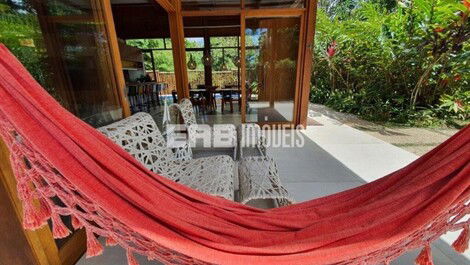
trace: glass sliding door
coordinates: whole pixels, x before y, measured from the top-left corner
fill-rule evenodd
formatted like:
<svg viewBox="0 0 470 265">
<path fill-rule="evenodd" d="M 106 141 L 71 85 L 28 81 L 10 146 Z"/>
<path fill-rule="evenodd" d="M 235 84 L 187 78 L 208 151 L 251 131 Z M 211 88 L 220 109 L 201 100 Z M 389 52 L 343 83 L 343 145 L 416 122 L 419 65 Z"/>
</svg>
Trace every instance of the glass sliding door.
<svg viewBox="0 0 470 265">
<path fill-rule="evenodd" d="M 244 30 L 245 38 L 245 110 L 245 121 L 249 122 L 273 124 L 283 123 L 290 124 L 295 123 L 295 102 L 296 96 L 299 40 L 301 24 L 301 16 L 296 17 L 246 17 Z"/>
<path fill-rule="evenodd" d="M 32 75 L 59 103 L 77 116 L 91 125 L 97 127 L 110 123 L 123 117 L 123 101 L 119 94 L 123 88 L 122 70 L 117 71 L 115 62 L 119 59 L 119 55 L 112 51 L 117 51 L 117 42 L 111 38 L 111 8 L 109 0 L 13 0 L 11 1 L 0 1 L 0 41 L 16 56 Z M 85 230 L 74 230 L 69 216 L 61 216 L 63 222 L 73 233 L 68 237 L 54 240 L 47 228 L 41 229 L 27 233 L 28 242 L 24 249 L 33 249 L 46 258 L 36 258 L 37 264 L 75 264 L 86 249 Z M 7 169 L 1 168 L 0 173 L 6 176 Z M 6 153 L 2 149 L 0 157 L 5 157 Z"/>
<path fill-rule="evenodd" d="M 20 60 L 48 92 L 70 111 L 93 126 L 100 126 L 122 118 L 122 108 L 118 90 L 122 89 L 118 83 L 117 71 L 114 67 L 111 48 L 104 13 L 111 10 L 104 10 L 103 0 L 50 0 L 44 1 L 26 0 L 8 1 L 5 8 L 0 10 L 0 43 L 4 43 Z"/>
</svg>

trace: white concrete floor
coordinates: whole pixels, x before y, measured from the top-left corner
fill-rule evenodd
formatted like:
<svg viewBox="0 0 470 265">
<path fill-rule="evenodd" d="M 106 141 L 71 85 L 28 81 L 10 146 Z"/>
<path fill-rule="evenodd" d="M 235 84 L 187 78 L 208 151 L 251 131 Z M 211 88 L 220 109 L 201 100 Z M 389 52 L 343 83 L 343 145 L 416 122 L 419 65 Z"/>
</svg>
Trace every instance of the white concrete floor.
<svg viewBox="0 0 470 265">
<path fill-rule="evenodd" d="M 322 115 L 315 115 L 316 126 L 308 126 L 302 133 L 305 137 L 305 145 L 301 148 L 269 148 L 268 153 L 277 161 L 282 180 L 285 186 L 298 202 L 309 200 L 355 187 L 374 180 L 394 171 L 406 165 L 417 158 L 417 156 L 365 133 L 345 125 L 338 121 Z M 432 245 L 434 265 L 470 265 L 470 250 L 463 255 L 455 253 L 449 245 L 459 234 L 453 233 L 444 236 Z M 102 256 L 89 259 L 82 258 L 77 264 L 82 265 L 126 265 L 127 263 L 124 251 L 118 247 L 107 247 Z M 397 265 L 414 264 L 414 260 L 419 250 L 407 253 L 391 263 Z M 145 257 L 137 257 L 141 265 L 159 263 L 147 261 Z M 214 119 L 219 121 L 224 118 Z"/>
<path fill-rule="evenodd" d="M 317 126 L 309 126 L 302 132 L 307 139 L 304 148 L 287 149 L 277 148 L 269 148 L 268 152 L 278 163 L 282 180 L 285 186 L 298 202 L 304 201 L 349 189 L 377 179 L 405 166 L 416 159 L 416 155 L 385 142 L 358 130 L 354 129 L 335 120 L 322 115 L 314 116 Z M 447 233 L 432 245 L 432 250 L 435 265 L 470 265 L 470 250 L 462 255 L 455 252 L 450 246 L 460 233 Z M 414 260 L 420 249 L 406 254 L 391 263 L 397 265 L 414 264 Z"/>
<path fill-rule="evenodd" d="M 439 144 L 443 142 L 456 133 L 459 130 L 455 128 L 443 127 L 428 128 L 391 125 L 377 124 L 372 122 L 366 121 L 352 114 L 339 112 L 323 105 L 310 103 L 309 108 L 312 118 L 323 115 L 366 133 L 393 145 L 397 146 L 402 149 L 406 150 L 419 156 L 425 154 Z"/>
</svg>

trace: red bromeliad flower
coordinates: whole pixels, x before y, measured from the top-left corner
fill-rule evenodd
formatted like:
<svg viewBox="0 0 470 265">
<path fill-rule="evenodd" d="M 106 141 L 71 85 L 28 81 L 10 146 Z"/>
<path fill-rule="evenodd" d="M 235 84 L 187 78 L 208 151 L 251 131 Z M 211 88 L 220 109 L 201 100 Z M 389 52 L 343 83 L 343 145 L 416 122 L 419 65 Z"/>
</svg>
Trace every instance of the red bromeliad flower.
<svg viewBox="0 0 470 265">
<path fill-rule="evenodd" d="M 327 56 L 331 58 L 332 57 L 336 54 L 336 48 L 337 44 L 336 41 L 334 41 L 328 46 L 327 51 Z"/>
<path fill-rule="evenodd" d="M 444 30 L 444 28 L 440 27 L 438 27 L 434 29 L 434 32 L 443 32 Z"/>
<path fill-rule="evenodd" d="M 463 0 L 462 3 L 470 12 L 470 0 Z"/>
<path fill-rule="evenodd" d="M 455 105 L 456 103 L 458 107 L 461 108 L 463 107 L 463 102 L 462 101 L 458 99 L 459 100 L 455 100 Z"/>
<path fill-rule="evenodd" d="M 455 77 L 454 75 L 454 81 L 460 81 L 461 80 L 461 76 L 460 75 L 456 75 Z"/>
</svg>

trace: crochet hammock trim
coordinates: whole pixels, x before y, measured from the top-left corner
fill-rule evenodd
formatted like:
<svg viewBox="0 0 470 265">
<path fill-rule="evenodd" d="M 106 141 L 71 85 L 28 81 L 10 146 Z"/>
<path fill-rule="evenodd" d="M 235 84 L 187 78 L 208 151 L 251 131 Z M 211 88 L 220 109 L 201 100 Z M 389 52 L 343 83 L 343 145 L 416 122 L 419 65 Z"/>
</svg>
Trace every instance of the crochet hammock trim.
<svg viewBox="0 0 470 265">
<path fill-rule="evenodd" d="M 9 148 L 12 168 L 17 179 L 18 194 L 23 204 L 24 219 L 23 224 L 26 229 L 37 229 L 47 224 L 47 220 L 52 220 L 52 233 L 55 238 L 67 237 L 71 232 L 61 220 L 60 216 L 71 216 L 74 229 L 85 229 L 87 237 L 87 258 L 99 255 L 104 251 L 97 239 L 96 235 L 106 238 L 106 245 L 119 245 L 127 251 L 129 265 L 137 265 L 134 253 L 146 256 L 151 260 L 158 260 L 167 264 L 207 264 L 216 263 L 235 264 L 252 263 L 265 264 L 275 262 L 279 264 L 388 264 L 403 253 L 416 248 L 425 247 L 416 260 L 417 264 L 424 265 L 433 264 L 429 244 L 448 231 L 463 230 L 453 246 L 456 251 L 463 252 L 468 248 L 470 220 L 462 221 L 466 214 L 470 214 L 469 161 L 469 144 L 470 127 L 466 128 L 413 164 L 374 183 L 367 184 L 365 188 L 381 185 L 395 174 L 411 175 L 418 165 L 438 154 L 445 156 L 455 152 L 460 158 L 454 169 L 447 170 L 447 175 L 433 185 L 448 185 L 446 190 L 452 189 L 454 178 L 460 180 L 460 192 L 453 192 L 455 199 L 444 208 L 436 209 L 434 215 L 408 235 L 392 242 L 394 230 L 376 237 L 364 235 L 372 245 L 374 240 L 384 242 L 382 247 L 364 253 L 359 247 L 354 250 L 355 255 L 325 257 L 323 261 L 318 261 L 308 255 L 311 251 L 306 251 L 303 257 L 294 245 L 284 248 L 283 252 L 270 252 L 277 246 L 274 238 L 271 246 L 260 247 L 255 251 L 248 248 L 237 253 L 227 251 L 226 260 L 221 259 L 220 251 L 213 247 L 213 254 L 202 254 L 190 248 L 177 250 L 164 243 L 151 233 L 113 216 L 108 208 L 98 204 L 88 195 L 77 186 L 70 177 L 60 172 L 37 146 L 38 140 L 19 132 L 28 132 L 28 129 L 18 128 L 22 125 L 11 120 L 16 114 L 6 107 L 10 102 L 5 101 L 12 95 L 5 91 L 13 89 L 7 74 L 20 74 L 30 83 L 32 79 L 7 50 L 0 45 L 0 135 Z M 320 214 L 320 205 L 339 198 L 353 195 L 364 191 L 364 187 L 299 204 L 270 210 L 256 210 L 246 206 L 238 206 L 233 203 L 196 192 L 155 175 L 160 184 L 172 187 L 175 198 L 193 206 L 195 211 L 202 208 L 197 208 L 195 202 L 205 202 L 211 209 L 230 210 L 235 213 L 241 213 L 247 218 L 254 220 L 261 214 L 273 214 L 268 218 L 282 217 L 286 218 L 290 215 L 311 215 L 311 219 Z M 118 153 L 128 160 L 136 174 L 151 174 L 128 156 Z M 37 101 L 29 103 L 19 100 L 15 103 L 24 108 L 34 106 Z M 44 91 L 40 90 L 38 85 L 24 84 L 41 95 Z M 409 219 L 418 214 L 419 210 L 411 216 L 396 217 L 397 222 Z M 309 238 L 299 238 L 298 244 L 308 244 Z M 266 225 L 264 233 L 268 236 L 273 227 Z M 117 152 L 120 150 L 100 136 L 108 144 Z M 198 236 L 196 230 L 193 237 L 188 236 L 188 242 Z M 443 151 L 448 146 L 452 146 L 456 150 Z M 66 115 L 66 110 L 56 109 L 58 111 Z M 335 241 L 328 244 L 334 249 Z M 421 205 L 417 208 L 425 209 L 427 205 Z M 297 230 L 303 228 L 304 224 L 299 224 Z M 357 229 L 361 229 L 360 222 L 352 225 L 358 225 Z M 105 157 L 96 164 L 104 163 Z M 290 258 L 291 253 L 300 254 Z M 240 260 L 228 258 L 239 256 Z M 218 216 L 217 211 L 212 211 L 214 216 Z M 337 211 L 348 212 L 345 208 Z M 449 167 L 452 163 L 441 166 Z M 93 137 L 99 137 L 97 132 Z M 339 247 L 336 253 L 341 253 Z M 208 226 L 212 225 L 208 219 Z M 396 184 L 392 190 L 397 188 Z"/>
<path fill-rule="evenodd" d="M 150 260 L 156 260 L 169 264 L 209 264 L 166 248 L 138 233 L 110 215 L 104 210 L 82 194 L 41 155 L 32 148 L 30 143 L 18 134 L 16 129 L 7 121 L 4 115 L 0 111 L 0 134 L 11 151 L 10 159 L 17 181 L 18 196 L 23 203 L 23 224 L 25 229 L 36 230 L 46 225 L 48 220 L 52 220 L 53 234 L 54 238 L 63 238 L 69 236 L 71 232 L 61 220 L 60 216 L 71 216 L 73 229 L 85 229 L 87 237 L 87 258 L 103 254 L 103 248 L 94 235 L 106 237 L 106 245 L 110 246 L 119 245 L 126 250 L 129 265 L 138 265 L 132 253 L 138 253 L 145 256 Z M 470 214 L 470 208 L 468 204 L 470 198 L 468 194 L 463 200 L 457 202 L 447 211 L 440 214 L 430 223 L 408 237 L 385 248 L 369 254 L 334 264 L 387 264 L 405 252 L 420 247 L 425 247 L 416 260 L 419 265 L 427 265 L 431 261 L 429 243 L 447 232 L 463 229 L 462 233 L 452 246 L 457 251 L 461 253 L 468 249 L 469 233 L 469 221 L 459 222 L 466 214 Z M 58 198 L 61 203 L 56 203 Z"/>
<path fill-rule="evenodd" d="M 58 239 L 68 237 L 71 233 L 59 216 L 71 216 L 73 229 L 85 229 L 87 238 L 87 258 L 102 255 L 103 248 L 96 238 L 96 234 L 106 238 L 106 245 L 110 246 L 119 245 L 127 250 L 129 265 L 137 264 L 131 253 L 138 253 L 146 256 L 151 260 L 157 260 L 171 264 L 177 259 L 185 264 L 208 264 L 163 247 L 151 240 L 139 234 L 112 216 L 81 193 L 40 154 L 33 149 L 27 140 L 20 136 L 12 125 L 6 121 L 4 117 L 0 111 L 0 134 L 10 151 L 10 159 L 13 171 L 16 177 L 18 194 L 23 206 L 23 225 L 25 229 L 35 230 L 47 225 L 47 221 L 51 220 L 53 237 Z"/>
</svg>

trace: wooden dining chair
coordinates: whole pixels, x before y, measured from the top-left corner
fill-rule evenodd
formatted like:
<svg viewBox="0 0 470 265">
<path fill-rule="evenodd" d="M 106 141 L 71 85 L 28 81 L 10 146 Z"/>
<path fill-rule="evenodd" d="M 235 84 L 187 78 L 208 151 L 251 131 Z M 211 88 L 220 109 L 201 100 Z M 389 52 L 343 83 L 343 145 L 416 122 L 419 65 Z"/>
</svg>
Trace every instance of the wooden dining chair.
<svg viewBox="0 0 470 265">
<path fill-rule="evenodd" d="M 223 91 L 222 93 L 221 108 L 222 114 L 224 111 L 224 107 L 226 103 L 229 103 L 230 105 L 230 112 L 233 113 L 233 102 L 235 101 L 238 103 L 239 111 L 241 111 L 241 100 L 240 93 L 232 93 L 235 91 Z M 238 86 L 234 85 L 230 85 L 232 86 L 225 86 L 225 88 L 238 88 Z"/>
<path fill-rule="evenodd" d="M 208 110 L 212 111 L 216 111 L 217 107 L 215 96 L 217 87 L 213 86 L 206 86 L 206 106 Z"/>
<path fill-rule="evenodd" d="M 226 103 L 229 103 L 230 105 L 230 112 L 233 113 L 233 102 L 232 95 L 231 91 L 224 91 L 222 92 L 221 107 L 221 112 L 224 113 L 224 108 Z"/>
<path fill-rule="evenodd" d="M 194 107 L 200 112 L 206 112 L 206 105 L 207 99 L 205 94 L 207 93 L 203 92 L 191 92 L 191 86 L 190 88 L 190 100 Z M 205 89 L 205 86 L 203 85 L 198 85 L 197 87 L 198 91 L 200 89 Z"/>
</svg>

